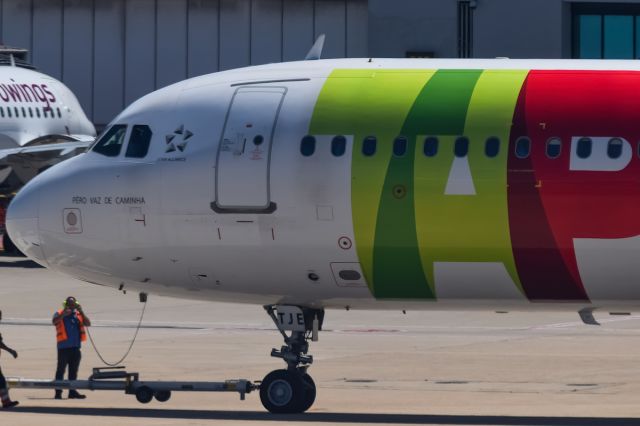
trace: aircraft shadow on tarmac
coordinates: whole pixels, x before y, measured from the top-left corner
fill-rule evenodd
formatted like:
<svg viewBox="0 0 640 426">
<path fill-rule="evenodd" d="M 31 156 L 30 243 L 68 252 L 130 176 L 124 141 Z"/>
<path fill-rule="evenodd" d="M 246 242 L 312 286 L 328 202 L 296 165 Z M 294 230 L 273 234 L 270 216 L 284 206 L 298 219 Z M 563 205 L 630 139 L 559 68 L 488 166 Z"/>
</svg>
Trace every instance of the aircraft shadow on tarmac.
<svg viewBox="0 0 640 426">
<path fill-rule="evenodd" d="M 639 425 L 639 419 L 629 418 L 585 417 L 504 416 L 468 415 L 432 415 L 408 414 L 329 413 L 309 413 L 297 415 L 276 415 L 265 412 L 251 411 L 176 410 L 174 409 L 110 408 L 54 407 L 20 406 L 14 412 L 20 412 L 40 414 L 86 416 L 150 418 L 200 420 L 245 421 L 301 422 L 316 423 L 358 423 L 381 424 L 429 424 L 452 425 L 486 425 L 509 426 L 634 426 Z"/>
<path fill-rule="evenodd" d="M 31 269 L 40 268 L 44 268 L 44 267 L 30 260 L 17 260 L 19 261 L 10 262 L 0 261 L 0 268 L 26 268 Z"/>
</svg>

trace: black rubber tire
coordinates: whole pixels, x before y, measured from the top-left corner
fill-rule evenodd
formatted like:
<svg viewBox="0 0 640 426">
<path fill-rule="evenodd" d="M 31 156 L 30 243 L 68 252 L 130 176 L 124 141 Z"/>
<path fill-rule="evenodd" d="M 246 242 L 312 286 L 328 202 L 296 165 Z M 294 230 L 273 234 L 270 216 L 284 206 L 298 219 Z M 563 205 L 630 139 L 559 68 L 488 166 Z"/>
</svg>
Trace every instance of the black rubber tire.
<svg viewBox="0 0 640 426">
<path fill-rule="evenodd" d="M 137 389 L 135 395 L 138 402 L 145 404 L 149 403 L 153 398 L 154 397 L 154 393 L 152 389 L 150 387 L 146 386 L 141 386 L 141 387 Z"/>
<path fill-rule="evenodd" d="M 171 391 L 165 390 L 161 391 L 159 391 L 155 392 L 154 396 L 156 400 L 163 403 L 168 401 L 171 397 Z"/>
<path fill-rule="evenodd" d="M 306 387 L 301 374 L 297 371 L 281 370 L 274 370 L 265 376 L 260 386 L 260 398 L 263 405 L 269 412 L 276 414 L 287 414 L 302 413 L 305 404 L 306 396 Z"/>
<path fill-rule="evenodd" d="M 304 373 L 302 377 L 304 383 L 305 389 L 305 397 L 301 407 L 301 412 L 305 412 L 312 406 L 315 401 L 316 397 L 316 387 L 315 383 L 309 374 Z"/>
</svg>

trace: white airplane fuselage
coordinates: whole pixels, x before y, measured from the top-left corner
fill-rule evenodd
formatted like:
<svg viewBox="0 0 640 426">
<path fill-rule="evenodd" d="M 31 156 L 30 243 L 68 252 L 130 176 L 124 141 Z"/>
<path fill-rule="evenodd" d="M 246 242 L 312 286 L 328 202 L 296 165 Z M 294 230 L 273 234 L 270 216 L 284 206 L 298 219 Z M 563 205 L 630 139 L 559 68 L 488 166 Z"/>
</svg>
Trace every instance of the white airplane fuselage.
<svg viewBox="0 0 640 426">
<path fill-rule="evenodd" d="M 633 310 L 640 302 L 640 225 L 635 225 L 640 207 L 640 132 L 634 128 L 640 116 L 636 89 L 640 89 L 640 65 L 628 61 L 394 60 L 317 60 L 268 65 L 218 73 L 181 82 L 141 98 L 115 118 L 93 149 L 44 172 L 22 189 L 8 210 L 8 231 L 20 249 L 42 265 L 88 282 L 117 288 L 193 299 L 340 308 L 423 309 L 446 307 L 523 309 L 590 306 Z"/>
<path fill-rule="evenodd" d="M 61 82 L 51 77 L 31 69 L 17 66 L 0 66 L 0 192 L 11 195 L 41 171 L 84 150 L 95 137 L 95 128 L 86 116 L 74 94 Z M 13 173 L 15 179 L 9 179 Z"/>
<path fill-rule="evenodd" d="M 75 95 L 61 82 L 49 76 L 30 69 L 13 66 L 2 66 L 0 70 L 0 149 L 15 148 L 27 145 L 40 138 L 51 135 L 95 135 L 95 129 L 84 113 Z"/>
</svg>

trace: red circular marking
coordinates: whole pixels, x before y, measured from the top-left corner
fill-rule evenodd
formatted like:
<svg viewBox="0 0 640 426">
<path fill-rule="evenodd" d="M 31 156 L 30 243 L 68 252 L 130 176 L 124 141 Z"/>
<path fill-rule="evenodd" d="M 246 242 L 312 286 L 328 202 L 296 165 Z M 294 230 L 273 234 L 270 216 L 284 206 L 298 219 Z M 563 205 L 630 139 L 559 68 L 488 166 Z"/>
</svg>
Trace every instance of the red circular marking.
<svg viewBox="0 0 640 426">
<path fill-rule="evenodd" d="M 352 243 L 351 239 L 345 236 L 343 236 L 339 238 L 338 243 L 339 247 L 345 250 L 347 250 L 351 248 L 352 247 Z"/>
</svg>

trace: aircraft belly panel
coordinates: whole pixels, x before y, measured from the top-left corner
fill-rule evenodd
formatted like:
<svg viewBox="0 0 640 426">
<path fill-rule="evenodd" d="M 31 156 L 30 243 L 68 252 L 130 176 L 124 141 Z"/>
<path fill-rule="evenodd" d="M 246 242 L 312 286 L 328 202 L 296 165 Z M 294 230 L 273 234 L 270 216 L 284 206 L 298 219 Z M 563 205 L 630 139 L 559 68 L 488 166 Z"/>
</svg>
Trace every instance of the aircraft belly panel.
<svg viewBox="0 0 640 426">
<path fill-rule="evenodd" d="M 439 299 L 472 299 L 495 300 L 525 300 L 524 296 L 514 284 L 513 280 L 503 263 L 499 262 L 434 262 L 434 274 L 437 292 Z"/>
<path fill-rule="evenodd" d="M 598 239 L 578 238 L 573 241 L 577 262 L 583 284 L 593 303 L 615 300 L 640 300 L 640 263 L 637 258 L 640 251 L 640 236 L 618 239 Z"/>
</svg>

